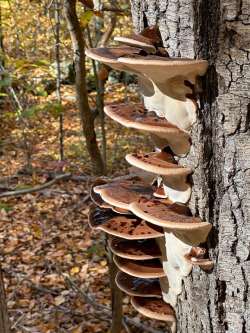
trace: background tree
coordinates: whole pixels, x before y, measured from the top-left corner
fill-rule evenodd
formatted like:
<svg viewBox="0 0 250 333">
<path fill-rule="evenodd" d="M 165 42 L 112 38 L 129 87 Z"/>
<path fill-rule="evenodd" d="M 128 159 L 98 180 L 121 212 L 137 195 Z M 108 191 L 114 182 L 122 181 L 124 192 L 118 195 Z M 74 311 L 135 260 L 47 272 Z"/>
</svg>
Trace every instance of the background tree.
<svg viewBox="0 0 250 333">
<path fill-rule="evenodd" d="M 10 332 L 10 328 L 9 321 L 8 317 L 6 304 L 4 287 L 4 283 L 1 268 L 0 270 L 0 332 L 3 333 L 8 333 Z"/>
<path fill-rule="evenodd" d="M 214 0 L 203 1 L 199 0 L 131 0 L 134 27 L 139 31 L 149 25 L 159 24 L 165 46 L 171 56 L 177 56 L 208 59 L 210 66 L 203 83 L 204 92 L 201 97 L 197 123 L 193 128 L 192 138 L 193 142 L 192 149 L 187 159 L 189 165 L 193 165 L 193 191 L 190 205 L 194 213 L 213 224 L 213 230 L 207 243 L 210 258 L 215 262 L 213 273 L 207 274 L 195 267 L 190 277 L 186 278 L 182 294 L 179 298 L 177 315 L 179 328 L 178 332 L 198 333 L 203 332 L 212 333 L 231 332 L 250 332 L 250 304 L 249 289 L 250 275 L 249 246 L 250 226 L 247 222 L 249 211 L 249 177 L 250 173 L 249 164 L 250 149 L 249 140 L 250 101 L 249 86 L 249 48 L 250 16 L 249 1 L 245 0 L 218 1 Z"/>
<path fill-rule="evenodd" d="M 101 154 L 97 144 L 95 131 L 94 127 L 94 123 L 95 117 L 91 110 L 89 106 L 88 99 L 87 89 L 86 84 L 86 76 L 85 53 L 85 42 L 82 30 L 77 16 L 76 9 L 76 0 L 64 0 L 64 8 L 65 16 L 70 34 L 71 37 L 74 55 L 74 61 L 76 76 L 76 91 L 78 104 L 83 132 L 86 139 L 86 144 L 88 152 L 90 156 L 93 168 L 96 174 L 103 174 L 104 170 L 104 166 Z"/>
</svg>

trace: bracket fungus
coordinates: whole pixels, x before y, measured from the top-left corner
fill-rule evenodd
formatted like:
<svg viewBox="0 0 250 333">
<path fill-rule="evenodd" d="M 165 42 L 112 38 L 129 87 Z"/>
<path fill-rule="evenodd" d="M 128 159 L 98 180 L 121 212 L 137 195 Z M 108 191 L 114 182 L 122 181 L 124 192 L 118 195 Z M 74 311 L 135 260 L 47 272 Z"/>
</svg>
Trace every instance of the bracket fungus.
<svg viewBox="0 0 250 333">
<path fill-rule="evenodd" d="M 140 199 L 140 197 L 145 196 L 151 198 L 153 197 L 154 190 L 152 186 L 148 185 L 137 177 L 132 177 L 131 179 L 114 181 L 103 185 L 94 187 L 94 192 L 100 195 L 103 200 L 110 205 L 117 207 L 121 209 L 129 210 L 130 203 L 134 202 Z"/>
<path fill-rule="evenodd" d="M 161 263 L 162 262 L 158 259 L 140 260 L 135 260 L 127 259 L 116 256 L 114 256 L 114 261 L 118 268 L 122 271 L 126 273 L 135 277 L 144 278 L 158 278 L 166 276 Z"/>
<path fill-rule="evenodd" d="M 139 260 L 146 260 L 150 259 L 159 258 L 161 257 L 161 252 L 157 244 L 154 240 L 151 239 L 147 240 L 135 240 L 131 241 L 117 238 L 112 238 L 109 242 L 109 246 L 112 252 L 117 256 L 128 259 Z"/>
<path fill-rule="evenodd" d="M 91 206 L 89 212 L 89 224 L 92 229 L 98 229 L 103 231 L 110 235 L 130 240 L 136 240 L 145 239 L 158 238 L 164 236 L 164 233 L 161 227 L 155 226 L 135 216 L 131 215 L 120 215 L 115 213 L 109 209 L 102 209 L 98 207 Z"/>
<path fill-rule="evenodd" d="M 126 155 L 126 160 L 132 165 L 152 173 L 161 175 L 163 178 L 163 188 L 166 195 L 171 201 L 176 202 L 180 202 L 185 203 L 189 200 L 191 193 L 191 186 L 186 178 L 193 172 L 190 168 L 178 165 L 173 156 L 173 155 L 164 151 L 160 152 L 156 152 L 145 154 L 130 154 Z"/>
<path fill-rule="evenodd" d="M 86 54 L 94 60 L 100 61 L 117 70 L 131 72 L 137 76 L 145 103 L 109 105 L 105 107 L 105 113 L 111 118 L 124 126 L 150 133 L 156 145 L 157 152 L 129 154 L 125 158 L 132 166 L 133 172 L 138 175 L 115 179 L 110 182 L 97 181 L 91 188 L 91 197 L 96 206 L 91 206 L 89 214 L 89 224 L 94 229 L 99 229 L 109 234 L 109 246 L 114 255 L 114 261 L 119 270 L 116 279 L 117 286 L 131 297 L 131 303 L 136 310 L 148 317 L 166 321 L 169 325 L 172 333 L 176 331 L 176 319 L 174 310 L 178 296 L 181 292 L 184 278 L 191 272 L 193 266 L 197 266 L 206 271 L 212 269 L 213 264 L 206 256 L 206 251 L 198 245 L 205 243 L 212 226 L 198 217 L 193 216 L 187 205 L 191 195 L 191 184 L 189 180 L 192 171 L 191 167 L 179 165 L 175 157 L 188 154 L 190 149 L 192 124 L 196 121 L 197 102 L 196 98 L 198 77 L 204 75 L 208 66 L 207 61 L 199 59 L 171 58 L 163 47 L 159 30 L 156 26 L 147 28 L 139 34 L 114 38 L 123 45 L 118 47 L 87 49 Z"/>
<path fill-rule="evenodd" d="M 160 283 L 158 278 L 151 279 L 147 278 L 142 278 L 134 277 L 130 275 L 123 272 L 119 271 L 116 276 L 116 283 L 117 285 L 122 291 L 131 296 L 146 297 L 151 297 L 162 298 L 162 293 Z"/>
<path fill-rule="evenodd" d="M 190 148 L 191 139 L 189 134 L 171 123 L 162 117 L 158 117 L 155 112 L 149 111 L 141 104 L 128 104 L 109 105 L 104 108 L 105 113 L 112 119 L 116 121 L 122 125 L 131 128 L 137 129 L 151 134 L 155 142 L 156 146 L 160 148 L 168 146 L 170 147 L 172 151 L 178 155 L 182 155 L 187 153 Z"/>
<path fill-rule="evenodd" d="M 172 333 L 176 332 L 176 319 L 174 309 L 168 304 L 164 302 L 164 301 L 157 298 L 143 297 L 132 297 L 131 299 L 131 303 L 136 310 L 142 314 L 148 317 L 153 319 L 165 321 L 169 323 L 170 329 Z"/>
</svg>

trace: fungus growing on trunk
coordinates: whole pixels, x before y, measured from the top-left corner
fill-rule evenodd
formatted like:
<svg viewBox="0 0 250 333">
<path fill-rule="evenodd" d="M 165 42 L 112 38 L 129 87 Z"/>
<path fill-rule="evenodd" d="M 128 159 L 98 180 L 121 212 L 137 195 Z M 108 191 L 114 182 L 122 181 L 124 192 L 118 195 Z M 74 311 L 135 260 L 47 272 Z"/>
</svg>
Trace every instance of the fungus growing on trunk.
<svg viewBox="0 0 250 333">
<path fill-rule="evenodd" d="M 131 179 L 114 181 L 101 186 L 97 186 L 94 188 L 94 192 L 100 195 L 103 200 L 110 205 L 117 207 L 121 209 L 129 210 L 129 204 L 138 200 L 143 196 L 150 198 L 154 197 L 153 196 L 154 190 L 152 186 L 147 184 L 137 177 L 131 177 Z"/>
<path fill-rule="evenodd" d="M 178 155 L 182 155 L 187 153 L 189 151 L 191 139 L 189 134 L 171 123 L 162 117 L 158 117 L 155 112 L 151 112 L 144 108 L 143 104 L 120 104 L 116 105 L 109 105 L 104 108 L 105 113 L 111 118 L 126 127 L 141 130 L 148 133 L 152 135 L 157 147 L 162 148 L 169 146 L 174 153 Z"/>
<path fill-rule="evenodd" d="M 148 27 L 142 33 L 114 39 L 126 45 L 115 48 L 100 48 L 87 50 L 86 54 L 92 58 L 118 70 L 131 72 L 137 75 L 144 99 L 144 104 L 118 105 L 105 106 L 105 114 L 124 126 L 144 131 L 151 135 L 159 152 L 128 154 L 126 159 L 140 176 L 114 180 L 106 184 L 96 184 L 92 190 L 91 197 L 99 207 L 91 207 L 89 217 L 89 223 L 92 228 L 100 229 L 111 235 L 121 238 L 110 238 L 109 246 L 115 255 L 114 261 L 120 270 L 115 278 L 119 288 L 132 297 L 131 302 L 135 309 L 148 317 L 168 322 L 172 332 L 176 332 L 176 320 L 173 308 L 182 289 L 183 278 L 190 273 L 194 264 L 205 270 L 212 269 L 213 263 L 205 257 L 205 250 L 196 246 L 206 241 L 211 225 L 194 216 L 186 205 L 191 195 L 191 186 L 189 178 L 192 172 L 191 168 L 179 165 L 174 157 L 174 154 L 181 157 L 189 152 L 191 143 L 190 132 L 193 124 L 196 120 L 196 88 L 198 76 L 204 75 L 208 66 L 207 61 L 181 58 L 170 58 L 162 46 L 162 42 L 158 27 Z M 155 186 L 155 176 L 157 181 Z M 115 210 L 121 214 L 116 214 Z M 99 208 L 106 207 L 111 209 Z"/>
<path fill-rule="evenodd" d="M 166 230 L 173 233 L 183 241 L 187 242 L 189 244 L 194 246 L 206 241 L 207 236 L 211 229 L 211 224 L 204 222 L 198 217 L 193 217 L 187 207 L 183 205 L 179 204 L 170 204 L 165 202 L 161 200 L 149 200 L 144 198 L 140 200 L 131 204 L 130 209 L 135 215 L 151 223 L 162 227 Z"/>
<path fill-rule="evenodd" d="M 122 271 L 132 276 L 142 278 L 157 278 L 164 277 L 165 275 L 161 262 L 159 259 L 139 260 L 135 260 L 127 259 L 116 256 L 114 256 L 114 261 L 118 268 Z"/>
<path fill-rule="evenodd" d="M 164 233 L 161 227 L 155 226 L 135 216 L 131 215 L 120 215 L 115 213 L 110 209 L 102 209 L 98 207 L 91 206 L 89 212 L 89 224 L 92 229 L 98 229 L 103 231 L 113 236 L 115 236 L 130 240 L 135 240 L 156 238 L 164 236 Z"/>
<path fill-rule="evenodd" d="M 176 333 L 176 319 L 174 310 L 170 305 L 166 303 L 162 300 L 157 298 L 145 297 L 132 297 L 131 299 L 131 303 L 136 310 L 142 314 L 152 319 L 160 320 L 168 322 L 172 333 Z"/>
<path fill-rule="evenodd" d="M 146 260 L 150 259 L 159 258 L 161 257 L 161 252 L 157 244 L 154 240 L 150 239 L 146 240 L 132 240 L 134 241 L 115 238 L 113 238 L 109 240 L 109 245 L 112 252 L 116 255 L 123 258 L 137 260 Z"/>
<path fill-rule="evenodd" d="M 149 279 L 134 277 L 130 275 L 123 272 L 118 272 L 116 278 L 116 283 L 117 285 L 122 291 L 131 296 L 146 297 L 151 297 L 162 298 L 162 293 L 160 283 L 158 278 L 150 279 Z"/>
<path fill-rule="evenodd" d="M 130 154 L 126 155 L 126 160 L 132 165 L 152 173 L 159 174 L 163 177 L 163 185 L 164 191 L 166 195 L 171 201 L 176 202 L 180 202 L 185 203 L 189 200 L 191 193 L 191 186 L 187 179 L 188 175 L 193 171 L 189 168 L 178 165 L 174 158 L 172 154 L 164 151 L 160 152 L 156 152 L 145 154 Z"/>
</svg>

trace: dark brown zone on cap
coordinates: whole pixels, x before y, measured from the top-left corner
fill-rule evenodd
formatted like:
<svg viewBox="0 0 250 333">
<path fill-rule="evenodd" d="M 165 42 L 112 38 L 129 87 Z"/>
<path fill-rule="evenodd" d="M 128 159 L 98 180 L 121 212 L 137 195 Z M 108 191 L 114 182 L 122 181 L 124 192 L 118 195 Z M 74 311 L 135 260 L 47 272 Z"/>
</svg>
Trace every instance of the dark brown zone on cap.
<svg viewBox="0 0 250 333">
<path fill-rule="evenodd" d="M 105 180 L 101 179 L 97 179 L 92 185 L 90 189 L 90 195 L 91 199 L 96 205 L 100 206 L 104 204 L 105 204 L 103 200 L 100 195 L 100 194 L 94 192 L 94 187 L 97 186 L 103 185 L 107 183 Z"/>
<path fill-rule="evenodd" d="M 170 305 L 166 303 L 162 300 L 157 298 L 145 297 L 135 297 L 133 298 L 135 302 L 135 303 L 139 305 L 139 306 L 149 310 L 150 311 L 155 313 L 167 315 L 171 315 L 175 316 L 175 313 L 173 309 Z"/>
<path fill-rule="evenodd" d="M 125 255 L 137 256 L 141 256 L 146 255 L 154 257 L 161 257 L 161 252 L 157 244 L 154 240 L 148 239 L 150 240 L 125 240 L 117 238 L 110 239 L 111 249 L 112 247 L 119 257 L 119 253 L 123 253 Z"/>
<path fill-rule="evenodd" d="M 118 286 L 122 288 L 122 290 L 128 293 L 129 293 L 130 291 L 131 295 L 142 296 L 149 295 L 161 296 L 162 294 L 161 288 L 160 286 L 159 279 L 155 278 L 146 278 L 148 279 L 134 277 L 127 274 L 123 272 L 118 272 L 116 279 Z"/>
<path fill-rule="evenodd" d="M 94 205 L 91 205 L 89 211 L 89 219 L 92 227 L 98 227 L 103 224 L 105 224 L 112 219 L 120 215 L 116 213 L 111 209 L 101 208 Z M 120 216 L 123 217 L 125 216 Z"/>
<path fill-rule="evenodd" d="M 152 235 L 152 238 L 157 237 L 164 235 L 162 228 L 151 224 L 133 215 L 120 215 L 114 212 L 110 209 L 102 209 L 98 207 L 91 207 L 90 210 L 89 217 L 90 223 L 92 227 L 97 228 L 103 226 L 108 229 L 112 231 L 118 232 L 122 235 L 139 236 L 144 237 Z"/>
<path fill-rule="evenodd" d="M 142 104 L 137 104 L 129 105 L 125 104 L 121 104 L 119 105 L 109 105 L 108 107 L 112 109 L 112 113 L 113 111 L 118 116 L 126 120 L 131 121 L 142 123 L 142 124 L 155 126 L 168 128 L 172 128 L 177 130 L 180 131 L 177 127 L 166 120 L 166 118 L 157 116 L 155 112 L 146 110 Z"/>
<path fill-rule="evenodd" d="M 164 220 L 168 220 L 172 222 L 182 223 L 200 223 L 201 221 L 199 218 L 193 217 L 189 208 L 183 204 L 178 203 L 174 203 L 168 204 L 164 203 L 160 200 L 149 200 L 145 198 L 141 198 L 137 203 L 137 207 L 143 211 L 144 212 L 156 218 Z"/>
</svg>

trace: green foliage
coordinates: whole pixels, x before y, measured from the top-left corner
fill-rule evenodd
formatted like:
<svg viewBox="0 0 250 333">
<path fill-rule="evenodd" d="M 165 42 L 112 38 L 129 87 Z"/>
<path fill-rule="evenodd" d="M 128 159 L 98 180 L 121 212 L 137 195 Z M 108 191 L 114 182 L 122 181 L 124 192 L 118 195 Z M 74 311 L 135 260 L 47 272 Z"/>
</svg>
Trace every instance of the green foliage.
<svg viewBox="0 0 250 333">
<path fill-rule="evenodd" d="M 13 207 L 8 204 L 4 203 L 1 203 L 0 201 L 0 211 L 3 210 L 6 212 L 12 211 L 13 209 Z"/>
<path fill-rule="evenodd" d="M 24 110 L 21 114 L 22 117 L 27 118 L 32 118 L 37 116 L 42 113 L 46 112 L 53 116 L 55 119 L 59 117 L 63 112 L 63 107 L 60 103 L 56 102 L 49 102 L 49 103 L 38 105 L 34 105 Z"/>
<path fill-rule="evenodd" d="M 80 24 L 82 28 L 86 28 L 90 22 L 94 15 L 94 12 L 91 10 L 86 10 L 86 11 L 82 13 L 79 19 L 80 19 Z"/>
</svg>

